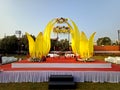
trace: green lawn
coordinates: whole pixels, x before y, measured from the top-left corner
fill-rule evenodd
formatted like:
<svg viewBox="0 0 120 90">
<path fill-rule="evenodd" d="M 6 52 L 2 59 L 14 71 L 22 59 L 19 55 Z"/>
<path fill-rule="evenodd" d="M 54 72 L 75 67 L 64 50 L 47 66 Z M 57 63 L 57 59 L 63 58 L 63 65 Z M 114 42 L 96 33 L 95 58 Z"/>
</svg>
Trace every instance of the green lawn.
<svg viewBox="0 0 120 90">
<path fill-rule="evenodd" d="M 120 90 L 120 83 L 90 83 L 86 82 L 84 83 L 77 83 L 77 87 L 76 90 Z"/>
<path fill-rule="evenodd" d="M 5 84 L 1 83 L 3 84 L 0 83 L 0 90 L 48 90 L 48 83 L 3 83 Z M 120 83 L 90 83 L 87 82 L 83 83 L 76 83 L 76 87 L 77 86 L 75 90 L 120 90 Z"/>
</svg>

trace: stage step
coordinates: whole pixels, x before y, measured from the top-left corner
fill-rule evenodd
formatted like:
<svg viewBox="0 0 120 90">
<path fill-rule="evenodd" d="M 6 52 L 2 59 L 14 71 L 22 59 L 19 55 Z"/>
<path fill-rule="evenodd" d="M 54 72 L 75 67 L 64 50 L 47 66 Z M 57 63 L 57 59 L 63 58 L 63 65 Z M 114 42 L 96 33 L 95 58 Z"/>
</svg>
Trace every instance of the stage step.
<svg viewBox="0 0 120 90">
<path fill-rule="evenodd" d="M 60 81 L 58 82 L 62 81 L 60 82 L 66 81 L 64 82 L 69 81 L 73 81 L 73 76 L 71 75 L 51 75 L 49 79 L 50 82 L 54 81 L 52 82 L 56 81 Z"/>
<path fill-rule="evenodd" d="M 71 90 L 75 89 L 75 83 L 72 75 L 51 75 L 49 79 L 49 88 L 50 90 L 53 89 L 63 89 L 61 90 L 66 89 L 73 89 Z"/>
<path fill-rule="evenodd" d="M 73 82 L 49 82 L 49 89 L 73 89 L 71 90 L 75 89 L 75 83 Z"/>
</svg>

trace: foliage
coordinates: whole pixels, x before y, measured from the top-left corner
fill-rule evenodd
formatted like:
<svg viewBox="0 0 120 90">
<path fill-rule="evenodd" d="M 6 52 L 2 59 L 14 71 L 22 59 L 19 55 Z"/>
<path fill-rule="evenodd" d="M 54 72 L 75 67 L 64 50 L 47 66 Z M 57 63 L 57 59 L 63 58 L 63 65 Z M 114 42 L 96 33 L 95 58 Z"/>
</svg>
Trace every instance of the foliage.
<svg viewBox="0 0 120 90">
<path fill-rule="evenodd" d="M 60 41 L 56 40 L 51 40 L 51 51 L 55 50 L 58 51 L 65 51 L 69 50 L 69 41 L 66 39 L 61 39 Z"/>
<path fill-rule="evenodd" d="M 8 36 L 2 39 L 0 43 L 0 45 L 1 49 L 7 53 L 12 53 L 18 49 L 18 40 L 16 36 L 14 35 L 12 36 Z"/>
<path fill-rule="evenodd" d="M 2 42 L 2 39 L 0 39 L 0 43 Z M 0 49 L 1 49 L 1 46 L 0 46 Z M 0 45 L 2 45 L 0 44 Z"/>
<path fill-rule="evenodd" d="M 10 36 L 7 36 L 2 39 L 0 39 L 0 53 L 3 53 L 2 51 L 4 51 L 4 53 L 9 53 L 9 54 L 18 53 L 27 53 L 28 51 L 28 41 L 26 35 L 24 35 L 20 38 L 18 38 L 14 35 Z M 68 50 L 69 46 L 69 41 L 67 39 L 63 39 L 59 41 L 56 39 L 55 40 L 51 39 L 51 51 L 56 50 L 63 51 Z M 33 38 L 35 41 L 35 36 L 31 35 Z"/>
<path fill-rule="evenodd" d="M 111 45 L 112 43 L 111 39 L 108 37 L 101 37 L 103 38 L 98 38 L 97 43 L 97 45 Z"/>
<path fill-rule="evenodd" d="M 18 38 L 14 35 L 10 36 L 7 36 L 0 40 L 0 51 L 4 51 L 0 53 L 5 53 L 3 54 L 7 53 L 11 54 L 16 53 L 24 53 L 28 51 L 28 41 L 26 37 L 26 35 L 21 36 L 23 37 Z M 35 39 L 35 38 L 32 34 L 31 36 Z"/>
<path fill-rule="evenodd" d="M 60 44 L 61 50 L 61 51 L 65 51 L 69 50 L 69 42 L 66 38 L 65 41 L 63 38 L 60 42 L 61 46 Z"/>
<path fill-rule="evenodd" d="M 51 47 L 50 51 L 54 51 L 55 50 L 56 42 L 57 44 L 57 39 L 53 40 L 55 39 L 51 39 Z"/>
<path fill-rule="evenodd" d="M 112 45 L 119 45 L 119 42 L 117 40 L 116 42 L 112 43 Z"/>
<path fill-rule="evenodd" d="M 23 35 L 21 39 L 20 38 L 20 42 L 21 50 L 26 51 L 28 51 L 28 41 L 26 35 Z"/>
</svg>

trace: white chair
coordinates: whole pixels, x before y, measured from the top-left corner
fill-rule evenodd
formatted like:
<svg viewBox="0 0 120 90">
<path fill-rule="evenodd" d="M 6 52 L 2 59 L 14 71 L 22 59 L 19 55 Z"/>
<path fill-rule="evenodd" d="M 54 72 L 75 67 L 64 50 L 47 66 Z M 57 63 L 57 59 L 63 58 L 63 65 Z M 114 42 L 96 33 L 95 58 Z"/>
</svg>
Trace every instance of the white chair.
<svg viewBox="0 0 120 90">
<path fill-rule="evenodd" d="M 2 59 L 2 64 L 10 63 L 18 60 L 16 59 L 18 58 L 12 57 L 14 56 L 10 57 L 3 56 Z"/>
<path fill-rule="evenodd" d="M 48 56 L 53 57 L 53 54 L 48 54 Z"/>
<path fill-rule="evenodd" d="M 120 64 L 120 57 L 116 57 L 116 64 Z"/>
</svg>

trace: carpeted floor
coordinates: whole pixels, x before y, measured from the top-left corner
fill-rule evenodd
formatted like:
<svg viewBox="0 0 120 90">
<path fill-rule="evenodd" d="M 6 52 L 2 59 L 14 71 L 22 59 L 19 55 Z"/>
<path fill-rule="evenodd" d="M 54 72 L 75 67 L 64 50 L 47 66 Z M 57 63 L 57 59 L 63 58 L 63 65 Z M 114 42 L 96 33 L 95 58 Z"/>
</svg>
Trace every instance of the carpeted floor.
<svg viewBox="0 0 120 90">
<path fill-rule="evenodd" d="M 1 69 L 5 71 L 13 71 L 11 70 L 16 71 L 20 71 L 29 70 L 27 71 L 31 70 L 29 71 L 34 70 L 61 70 L 64 71 L 62 70 L 69 71 L 120 71 L 120 65 L 114 64 L 112 64 L 112 68 L 48 68 L 50 67 L 46 68 L 13 68 L 12 69 L 11 64 L 4 64 L 6 65 L 1 65 Z M 97 60 L 90 62 L 88 62 L 76 61 L 75 58 L 69 57 L 68 58 L 62 57 L 55 57 L 51 58 L 47 58 L 46 61 L 42 62 L 31 62 L 27 60 L 23 60 L 16 62 L 13 63 L 81 63 L 79 64 L 86 63 L 90 63 L 88 64 L 93 63 L 91 64 L 95 63 L 93 64 L 100 63 L 107 63 L 103 61 L 105 60 Z"/>
</svg>

